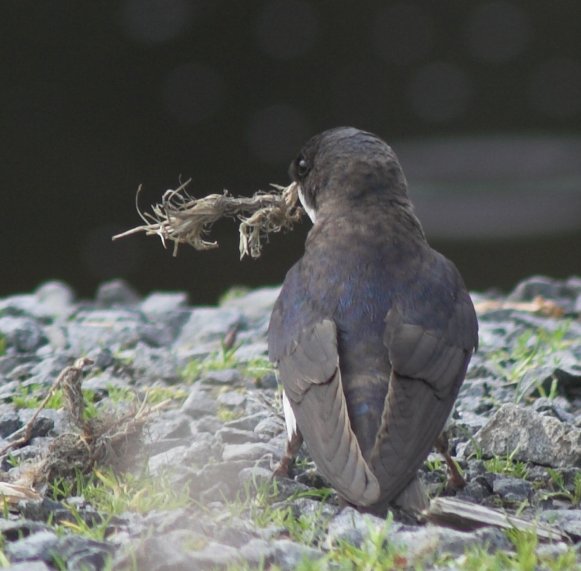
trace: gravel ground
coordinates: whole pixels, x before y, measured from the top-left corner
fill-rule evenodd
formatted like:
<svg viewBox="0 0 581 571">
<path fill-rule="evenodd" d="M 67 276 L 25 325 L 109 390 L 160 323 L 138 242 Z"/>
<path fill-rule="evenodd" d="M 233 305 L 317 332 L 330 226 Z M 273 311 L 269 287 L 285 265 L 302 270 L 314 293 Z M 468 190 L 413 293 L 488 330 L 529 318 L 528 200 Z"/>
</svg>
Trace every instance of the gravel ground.
<svg viewBox="0 0 581 571">
<path fill-rule="evenodd" d="M 470 569 L 470 554 L 519 553 L 514 560 L 524 557 L 511 535 L 491 526 L 461 531 L 438 525 L 395 520 L 387 522 L 338 506 L 336 496 L 317 475 L 304 449 L 291 480 L 271 481 L 271 470 L 284 448 L 284 425 L 275 375 L 266 358 L 266 331 L 277 288 L 236 293 L 216 307 L 190 307 L 185 293 L 157 292 L 142 299 L 123 282 L 104 283 L 93 301 L 77 300 L 68 285 L 52 281 L 30 294 L 0 299 L 0 447 L 1 493 L 6 495 L 0 531 L 4 539 L 0 562 L 14 570 L 80 569 L 306 569 L 363 568 L 374 548 L 395 569 Z M 474 356 L 448 428 L 451 450 L 468 482 L 460 491 L 448 490 L 446 468 L 438 453 L 431 454 L 421 473 L 432 496 L 448 495 L 552 526 L 569 539 L 533 545 L 533 565 L 514 569 L 564 569 L 578 567 L 581 544 L 581 278 L 558 281 L 535 276 L 519 284 L 507 297 L 495 291 L 472 295 L 479 309 L 480 349 Z M 94 361 L 83 372 L 83 387 L 88 404 L 80 423 L 89 419 L 144 418 L 144 424 L 129 427 L 122 447 L 92 459 L 97 476 L 82 475 L 82 465 L 72 461 L 57 480 L 43 481 L 40 467 L 60 455 L 59 446 L 82 431 L 58 390 L 34 418 L 33 414 L 63 369 L 82 356 Z M 131 472 L 117 476 L 104 463 L 129 466 Z M 31 429 L 19 446 L 13 443 L 27 431 Z"/>
</svg>

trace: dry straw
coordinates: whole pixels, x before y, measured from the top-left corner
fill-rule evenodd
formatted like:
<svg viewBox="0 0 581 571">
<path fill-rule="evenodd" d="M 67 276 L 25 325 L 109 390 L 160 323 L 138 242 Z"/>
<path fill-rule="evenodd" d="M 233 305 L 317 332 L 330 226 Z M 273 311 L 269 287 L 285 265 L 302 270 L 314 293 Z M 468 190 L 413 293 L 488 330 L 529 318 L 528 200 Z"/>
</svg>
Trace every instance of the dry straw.
<svg viewBox="0 0 581 571">
<path fill-rule="evenodd" d="M 299 221 L 303 213 L 302 209 L 298 206 L 298 189 L 295 182 L 286 187 L 271 184 L 273 191 L 258 191 L 251 197 L 233 197 L 226 191 L 222 194 L 212 194 L 198 199 L 191 196 L 186 189 L 191 181 L 187 180 L 176 189 L 166 191 L 163 195 L 160 203 L 153 205 L 150 212 L 143 212 L 138 203 L 141 186 L 136 195 L 136 208 L 144 224 L 112 237 L 116 239 L 141 232 L 150 235 L 158 235 L 165 248 L 168 241 L 173 243 L 173 256 L 177 255 L 179 244 L 187 244 L 198 250 L 205 250 L 217 248 L 219 243 L 207 239 L 213 224 L 224 217 L 238 220 L 240 237 L 239 249 L 241 259 L 247 254 L 256 259 L 261 253 L 263 240 L 271 233 L 291 229 L 294 223 Z"/>
</svg>

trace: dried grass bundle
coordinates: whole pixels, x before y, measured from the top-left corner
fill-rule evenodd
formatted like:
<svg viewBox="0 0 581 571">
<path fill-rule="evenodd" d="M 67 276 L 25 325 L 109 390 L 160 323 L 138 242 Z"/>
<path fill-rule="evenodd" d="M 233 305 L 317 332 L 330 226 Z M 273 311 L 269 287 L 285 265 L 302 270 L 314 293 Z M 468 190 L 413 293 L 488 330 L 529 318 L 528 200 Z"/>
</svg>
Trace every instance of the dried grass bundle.
<svg viewBox="0 0 581 571">
<path fill-rule="evenodd" d="M 42 458 L 25 466 L 16 482 L 0 482 L 0 494 L 11 504 L 15 504 L 21 499 L 37 499 L 41 497 L 37 490 L 44 487 L 47 483 L 60 478 L 71 480 L 79 473 L 88 474 L 96 467 L 109 467 L 116 471 L 123 471 L 130 468 L 140 451 L 143 428 L 154 413 L 167 405 L 169 400 L 150 407 L 144 402 L 122 413 L 102 413 L 89 418 L 86 412 L 86 404 L 82 391 L 83 372 L 94 363 L 88 358 L 80 358 L 71 366 L 65 368 L 54 382 L 46 397 L 23 429 L 12 435 L 13 440 L 0 451 L 0 457 L 7 453 L 12 449 L 26 445 L 30 440 L 34 423 L 39 413 L 43 410 L 52 394 L 58 389 L 63 390 L 64 400 L 64 407 L 69 416 L 71 424 L 69 431 L 56 437 L 51 443 L 47 454 Z"/>
<path fill-rule="evenodd" d="M 298 189 L 295 183 L 285 187 L 272 184 L 273 192 L 258 191 L 251 197 L 231 197 L 227 190 L 222 194 L 213 194 L 197 199 L 191 196 L 186 190 L 190 179 L 176 189 L 167 191 L 163 194 L 161 202 L 152 206 L 152 212 L 144 212 L 139 208 L 138 200 L 141 186 L 138 190 L 136 198 L 136 208 L 144 224 L 112 237 L 116 239 L 141 232 L 150 235 L 158 235 L 165 248 L 167 240 L 173 242 L 173 256 L 177 255 L 179 244 L 188 244 L 198 250 L 206 250 L 218 247 L 218 243 L 205 239 L 214 223 L 223 218 L 238 219 L 240 238 L 239 249 L 241 259 L 246 255 L 256 258 L 261 255 L 262 242 L 270 233 L 292 228 L 293 224 L 299 221 L 303 213 L 302 209 L 298 206 Z"/>
</svg>

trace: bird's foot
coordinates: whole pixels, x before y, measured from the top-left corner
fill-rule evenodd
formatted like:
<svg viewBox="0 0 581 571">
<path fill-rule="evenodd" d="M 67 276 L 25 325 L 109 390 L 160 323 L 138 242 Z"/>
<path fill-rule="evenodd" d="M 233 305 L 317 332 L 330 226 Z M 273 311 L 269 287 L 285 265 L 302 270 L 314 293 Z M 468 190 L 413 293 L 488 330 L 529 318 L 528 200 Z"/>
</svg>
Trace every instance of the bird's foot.
<svg viewBox="0 0 581 571">
<path fill-rule="evenodd" d="M 292 437 L 287 440 L 285 452 L 281 459 L 280 463 L 273 469 L 273 477 L 290 478 L 292 469 L 299 450 L 303 442 L 303 438 L 300 432 L 296 431 Z"/>
<path fill-rule="evenodd" d="M 449 444 L 447 435 L 443 432 L 438 438 L 435 445 L 436 448 L 442 455 L 448 467 L 448 478 L 446 486 L 446 491 L 455 491 L 463 488 L 466 486 L 466 482 L 456 462 L 452 457 L 449 450 Z"/>
</svg>

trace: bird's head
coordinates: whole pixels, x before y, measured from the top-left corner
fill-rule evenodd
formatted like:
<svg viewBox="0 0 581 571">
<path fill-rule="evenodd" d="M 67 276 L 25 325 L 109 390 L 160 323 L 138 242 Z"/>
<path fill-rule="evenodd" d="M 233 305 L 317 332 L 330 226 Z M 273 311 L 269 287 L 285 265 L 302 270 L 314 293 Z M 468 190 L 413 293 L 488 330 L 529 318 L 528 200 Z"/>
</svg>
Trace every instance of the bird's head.
<svg viewBox="0 0 581 571">
<path fill-rule="evenodd" d="M 392 149 L 380 138 L 374 134 L 349 127 L 341 127 L 325 131 L 311 138 L 304 146 L 289 168 L 290 178 L 299 185 L 299 195 L 302 205 L 314 223 L 322 209 L 337 208 L 352 208 L 370 200 L 375 201 L 391 200 L 408 202 L 406 180 L 398 160 Z"/>
</svg>

